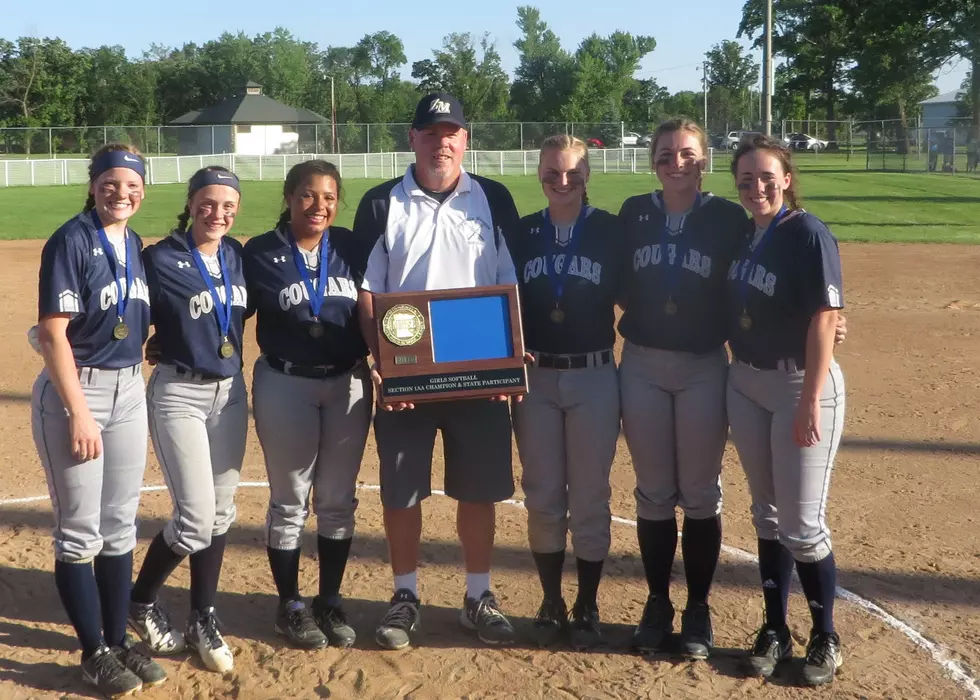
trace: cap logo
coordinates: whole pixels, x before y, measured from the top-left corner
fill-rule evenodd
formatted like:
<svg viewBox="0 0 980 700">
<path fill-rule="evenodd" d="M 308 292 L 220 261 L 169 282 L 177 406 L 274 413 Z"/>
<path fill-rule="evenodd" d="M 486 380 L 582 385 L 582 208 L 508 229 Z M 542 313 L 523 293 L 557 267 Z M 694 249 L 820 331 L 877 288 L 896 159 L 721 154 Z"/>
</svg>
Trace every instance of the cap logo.
<svg viewBox="0 0 980 700">
<path fill-rule="evenodd" d="M 432 103 L 429 109 L 429 113 L 442 114 L 448 114 L 452 111 L 449 103 L 439 99 L 435 99 Z"/>
</svg>

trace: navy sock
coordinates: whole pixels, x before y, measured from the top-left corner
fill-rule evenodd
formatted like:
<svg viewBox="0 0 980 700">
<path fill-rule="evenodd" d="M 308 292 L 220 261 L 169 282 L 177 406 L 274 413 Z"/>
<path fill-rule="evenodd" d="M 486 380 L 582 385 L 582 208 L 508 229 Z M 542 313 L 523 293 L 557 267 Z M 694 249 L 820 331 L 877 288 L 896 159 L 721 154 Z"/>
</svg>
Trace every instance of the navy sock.
<svg viewBox="0 0 980 700">
<path fill-rule="evenodd" d="M 120 646 L 125 638 L 132 582 L 133 556 L 132 551 L 125 554 L 115 556 L 99 555 L 94 559 L 94 571 L 100 599 L 105 641 L 111 646 Z"/>
<path fill-rule="evenodd" d="M 336 598 L 339 594 L 353 538 L 339 539 L 334 539 L 318 536 L 317 542 L 319 565 L 319 597 L 325 601 Z"/>
<path fill-rule="evenodd" d="M 694 519 L 685 517 L 683 526 L 682 549 L 683 560 L 688 590 L 688 606 L 692 603 L 706 603 L 719 558 L 722 538 L 721 521 L 720 517 L 717 516 L 705 519 Z"/>
<path fill-rule="evenodd" d="M 545 599 L 556 601 L 562 599 L 562 574 L 566 552 L 562 550 L 557 552 L 548 553 L 532 552 L 533 557 L 538 573 Z"/>
<path fill-rule="evenodd" d="M 760 577 L 762 581 L 765 609 L 766 624 L 771 627 L 781 628 L 786 626 L 789 590 L 794 561 L 790 551 L 777 540 L 758 539 L 758 544 Z"/>
<path fill-rule="evenodd" d="M 101 627 L 99 593 L 91 562 L 81 563 L 72 563 L 56 560 L 54 569 L 56 586 L 62 603 L 74 628 L 82 648 L 82 659 L 86 660 L 104 643 Z"/>
<path fill-rule="evenodd" d="M 135 583 L 132 588 L 131 600 L 137 603 L 148 604 L 156 601 L 160 591 L 169 576 L 185 557 L 173 552 L 166 543 L 162 533 L 156 535 L 149 546 Z"/>
<path fill-rule="evenodd" d="M 214 606 L 214 600 L 216 595 L 226 542 L 226 535 L 212 535 L 211 544 L 203 550 L 191 554 L 189 558 L 190 570 L 190 591 L 191 609 L 200 612 L 204 611 Z"/>
<path fill-rule="evenodd" d="M 299 564 L 301 553 L 301 548 L 284 550 L 267 547 L 267 552 L 271 570 L 279 596 L 281 601 L 299 598 L 298 577 Z"/>
<path fill-rule="evenodd" d="M 669 598 L 670 577 L 677 544 L 677 527 L 675 518 L 663 520 L 649 520 L 638 518 L 637 527 L 637 537 L 650 594 Z"/>
<path fill-rule="evenodd" d="M 578 592 L 575 606 L 582 606 L 597 607 L 597 593 L 601 578 L 604 560 L 592 561 L 577 558 Z"/>
<path fill-rule="evenodd" d="M 804 594 L 807 600 L 813 623 L 813 632 L 818 633 L 830 633 L 835 631 L 833 618 L 836 582 L 836 566 L 832 551 L 828 556 L 817 562 L 796 562 L 796 567 Z"/>
</svg>

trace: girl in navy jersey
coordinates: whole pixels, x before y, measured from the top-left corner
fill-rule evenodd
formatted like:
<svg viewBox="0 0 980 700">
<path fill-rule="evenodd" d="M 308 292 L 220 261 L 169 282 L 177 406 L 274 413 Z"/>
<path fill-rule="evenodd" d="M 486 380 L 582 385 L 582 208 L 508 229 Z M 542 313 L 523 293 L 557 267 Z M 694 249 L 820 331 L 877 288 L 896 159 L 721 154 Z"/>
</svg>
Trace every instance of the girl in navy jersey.
<svg viewBox="0 0 980 700">
<path fill-rule="evenodd" d="M 684 511 L 682 552 L 689 596 L 681 621 L 681 653 L 691 659 L 707 658 L 714 641 L 707 599 L 721 548 L 721 464 L 728 431 L 725 407 L 727 325 L 724 310 L 727 268 L 744 239 L 745 214 L 738 205 L 700 190 L 706 150 L 705 135 L 691 120 L 672 120 L 658 127 L 651 142 L 651 164 L 663 189 L 626 199 L 619 213 L 626 228 L 625 303 L 619 329 L 625 340 L 620 369 L 623 427 L 636 474 L 637 534 L 649 590 L 647 603 L 631 644 L 639 652 L 661 651 L 673 629 L 674 610 L 669 595 L 671 570 L 677 543 L 676 507 Z"/>
<path fill-rule="evenodd" d="M 218 166 L 201 169 L 190 178 L 187 203 L 172 234 L 143 252 L 156 332 L 147 345 L 148 361 L 157 363 L 148 385 L 150 432 L 174 506 L 172 519 L 151 543 L 131 595 L 129 622 L 153 651 L 164 654 L 178 653 L 188 644 L 209 669 L 224 673 L 233 668 L 233 654 L 221 636 L 213 606 L 225 547 L 226 533 L 235 518 L 234 496 L 244 455 L 248 417 L 247 395 L 242 372 L 242 336 L 247 297 L 242 269 L 242 245 L 228 236 L 238 210 L 241 195 L 237 176 Z M 172 624 L 168 612 L 158 598 L 159 590 L 180 562 L 190 555 L 190 612 L 184 637 Z"/>
<path fill-rule="evenodd" d="M 765 604 L 765 620 L 749 657 L 752 673 L 768 677 L 779 663 L 792 657 L 792 641 L 786 622 L 787 595 L 794 561 L 813 621 L 801 680 L 808 685 L 831 683 L 843 660 L 833 618 L 836 570 L 825 514 L 831 472 L 843 429 L 845 398 L 844 378 L 833 356 L 836 324 L 843 301 L 841 264 L 836 240 L 823 222 L 800 207 L 790 152 L 780 144 L 761 136 L 741 144 L 732 165 L 741 203 L 751 215 L 755 228 L 728 271 L 727 316 L 731 330 L 730 343 L 734 361 L 728 379 L 727 400 L 731 433 L 750 486 L 753 522 L 758 536 L 760 573 Z"/>
<path fill-rule="evenodd" d="M 368 350 L 359 331 L 356 300 L 373 240 L 357 240 L 349 229 L 333 226 L 341 193 L 341 176 L 333 164 L 313 159 L 294 166 L 286 176 L 284 190 L 285 208 L 275 229 L 248 241 L 243 252 L 250 310 L 256 314 L 256 335 L 261 355 L 255 365 L 252 391 L 256 428 L 264 455 L 271 490 L 267 526 L 268 557 L 280 599 L 274 628 L 296 646 L 316 649 L 329 644 L 346 648 L 355 642 L 354 630 L 347 624 L 339 592 L 352 540 L 356 505 L 355 485 L 370 424 L 373 394 L 365 359 Z M 319 590 L 310 610 L 302 600 L 298 584 L 301 537 L 313 495 L 318 529 Z"/>
<path fill-rule="evenodd" d="M 619 390 L 612 348 L 615 342 L 614 311 L 619 292 L 618 265 L 624 254 L 621 223 L 614 215 L 588 205 L 586 192 L 589 170 L 587 147 L 581 140 L 562 135 L 547 138 L 540 152 L 538 174 L 549 206 L 522 219 L 510 246 L 519 282 L 526 345 L 534 360 L 529 370 L 530 391 L 522 402 L 513 404 L 514 431 L 523 468 L 522 485 L 526 496 L 529 541 L 543 590 L 543 600 L 533 626 L 538 643 L 549 644 L 566 633 L 575 649 L 594 647 L 602 641 L 596 595 L 610 543 L 610 470 L 615 454 L 620 424 Z M 577 564 L 578 594 L 569 616 L 562 594 L 561 580 L 569 529 Z"/>
<path fill-rule="evenodd" d="M 82 647 L 82 678 L 110 697 L 134 693 L 144 685 L 157 685 L 166 679 L 165 671 L 133 645 L 125 631 L 132 575 L 132 552 L 137 542 L 135 522 L 146 458 L 147 414 L 141 363 L 151 312 L 141 257 L 142 241 L 128 226 L 129 219 L 139 211 L 144 194 L 145 163 L 136 148 L 110 143 L 95 153 L 89 166 L 89 195 L 83 211 L 60 227 L 46 242 L 40 259 L 37 343 L 45 365 L 32 389 L 32 434 L 46 474 L 54 512 L 55 585 Z"/>
</svg>

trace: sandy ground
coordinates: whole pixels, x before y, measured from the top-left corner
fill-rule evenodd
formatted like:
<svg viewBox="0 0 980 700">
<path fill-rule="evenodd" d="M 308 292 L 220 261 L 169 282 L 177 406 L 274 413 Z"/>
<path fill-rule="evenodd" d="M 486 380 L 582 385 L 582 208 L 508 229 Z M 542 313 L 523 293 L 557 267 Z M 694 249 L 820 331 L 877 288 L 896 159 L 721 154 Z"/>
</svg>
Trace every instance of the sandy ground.
<svg viewBox="0 0 980 700">
<path fill-rule="evenodd" d="M 267 490 L 249 487 L 238 492 L 239 520 L 231 532 L 217 609 L 236 652 L 236 670 L 224 677 L 208 672 L 189 655 L 161 661 L 171 675 L 166 685 L 141 693 L 146 698 L 528 698 L 798 698 L 967 698 L 968 692 L 948 678 L 927 652 L 855 605 L 838 600 L 838 624 L 847 657 L 834 686 L 810 692 L 793 686 L 797 667 L 766 683 L 741 677 L 739 662 L 763 616 L 754 565 L 724 553 L 712 597 L 717 650 L 710 661 L 690 663 L 663 657 L 642 658 L 626 652 L 630 631 L 640 614 L 646 593 L 632 527 L 614 524 L 612 551 L 599 599 L 608 645 L 596 652 L 541 651 L 524 642 L 508 649 L 486 649 L 456 621 L 464 587 L 452 502 L 437 496 L 426 504 L 421 588 L 423 629 L 413 650 L 384 653 L 373 646 L 373 631 L 390 595 L 390 580 L 377 491 L 377 460 L 372 437 L 362 466 L 358 528 L 343 589 L 359 639 L 353 650 L 309 653 L 284 648 L 272 630 L 276 599 L 262 536 Z M 980 247 L 843 245 L 850 337 L 838 354 L 847 381 L 848 403 L 844 442 L 833 479 L 829 514 L 842 586 L 875 603 L 951 651 L 952 658 L 980 673 L 980 642 L 975 625 L 980 599 L 980 566 L 975 499 L 980 432 L 980 352 L 980 290 L 976 285 Z M 50 538 L 51 512 L 48 502 L 0 506 L 0 697 L 7 699 L 93 697 L 79 679 L 77 644 L 55 592 Z M 42 361 L 29 349 L 24 335 L 35 313 L 38 242 L 3 243 L 0 290 L 10 301 L 0 309 L 0 341 L 8 366 L 0 375 L 0 500 L 46 493 L 45 480 L 30 437 L 28 395 Z M 504 609 L 522 632 L 531 624 L 540 596 L 526 541 L 524 512 L 505 504 L 498 509 L 498 539 L 493 584 Z M 755 549 L 744 479 L 731 446 L 725 459 L 725 544 L 745 551 Z M 170 510 L 166 491 L 143 494 L 137 564 Z M 628 453 L 622 441 L 613 471 L 613 513 L 633 517 L 633 475 Z M 178 620 L 186 616 L 188 572 L 185 564 L 173 576 L 163 594 Z M 307 595 L 316 593 L 314 531 L 309 527 L 300 580 Z M 794 587 L 790 621 L 800 652 L 810 625 L 805 605 Z M 250 433 L 243 480 L 264 481 L 264 468 L 253 429 Z M 675 564 L 674 605 L 684 606 L 683 567 Z M 145 483 L 163 484 L 153 452 Z M 575 596 L 571 565 L 566 574 L 566 598 Z M 247 358 L 257 355 L 250 336 Z"/>
</svg>

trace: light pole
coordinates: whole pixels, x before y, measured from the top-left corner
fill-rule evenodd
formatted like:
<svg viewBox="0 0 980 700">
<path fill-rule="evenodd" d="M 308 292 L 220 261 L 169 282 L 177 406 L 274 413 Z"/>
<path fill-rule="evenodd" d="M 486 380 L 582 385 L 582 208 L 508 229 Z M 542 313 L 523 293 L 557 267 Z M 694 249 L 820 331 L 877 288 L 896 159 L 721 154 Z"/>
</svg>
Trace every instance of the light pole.
<svg viewBox="0 0 980 700">
<path fill-rule="evenodd" d="M 703 95 L 703 127 L 706 133 L 708 132 L 708 94 L 707 71 L 707 62 L 703 61 L 700 69 L 702 73 Z"/>
<path fill-rule="evenodd" d="M 336 112 L 335 103 L 334 80 L 334 76 L 329 76 L 331 84 L 331 153 L 337 153 L 336 132 Z"/>
<path fill-rule="evenodd" d="M 772 130 L 772 86 L 773 82 L 772 71 L 772 0 L 766 0 L 766 6 L 764 32 L 764 66 L 763 70 L 764 80 L 764 111 L 763 120 L 765 124 L 765 132 L 767 136 L 771 136 Z"/>
</svg>

